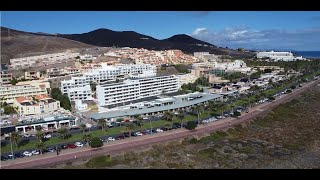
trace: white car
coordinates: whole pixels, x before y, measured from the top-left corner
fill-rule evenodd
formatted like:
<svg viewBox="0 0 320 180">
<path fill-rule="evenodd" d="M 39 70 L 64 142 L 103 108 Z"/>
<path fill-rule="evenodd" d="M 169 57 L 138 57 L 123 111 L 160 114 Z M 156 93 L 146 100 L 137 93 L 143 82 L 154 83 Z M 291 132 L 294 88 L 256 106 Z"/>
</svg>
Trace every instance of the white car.
<svg viewBox="0 0 320 180">
<path fill-rule="evenodd" d="M 108 137 L 108 141 L 115 141 L 115 138 L 113 137 Z"/>
<path fill-rule="evenodd" d="M 31 136 L 28 134 L 24 134 L 23 137 L 27 137 L 27 138 Z"/>
<path fill-rule="evenodd" d="M 75 146 L 79 147 L 83 147 L 83 144 L 81 142 L 77 142 L 76 141 Z"/>
<path fill-rule="evenodd" d="M 25 156 L 29 156 L 29 157 L 33 155 L 33 154 L 28 151 L 27 151 L 23 152 L 24 157 Z"/>
<path fill-rule="evenodd" d="M 157 127 L 156 132 L 160 133 L 158 132 L 163 132 L 163 130 L 159 128 L 158 129 Z"/>
<path fill-rule="evenodd" d="M 31 153 L 34 155 L 37 155 L 41 153 L 37 150 L 33 150 Z"/>
<path fill-rule="evenodd" d="M 50 134 L 48 134 L 43 137 L 48 139 L 52 137 L 52 135 Z"/>
<path fill-rule="evenodd" d="M 136 132 L 136 134 L 135 132 L 136 136 L 140 136 L 144 135 L 140 132 Z"/>
</svg>

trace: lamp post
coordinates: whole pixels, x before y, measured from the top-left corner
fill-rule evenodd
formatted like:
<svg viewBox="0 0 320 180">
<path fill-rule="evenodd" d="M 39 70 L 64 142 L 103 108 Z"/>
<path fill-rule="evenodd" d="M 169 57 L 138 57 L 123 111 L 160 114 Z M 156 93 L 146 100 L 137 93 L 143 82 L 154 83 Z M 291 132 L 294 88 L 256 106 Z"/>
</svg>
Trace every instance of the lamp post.
<svg viewBox="0 0 320 180">
<path fill-rule="evenodd" d="M 152 130 L 152 126 L 151 119 L 150 117 L 150 126 L 151 136 L 153 134 Z"/>
<path fill-rule="evenodd" d="M 12 159 L 14 159 L 13 151 L 12 144 L 12 137 L 11 139 L 12 136 L 10 132 L 10 141 L 11 151 Z"/>
</svg>

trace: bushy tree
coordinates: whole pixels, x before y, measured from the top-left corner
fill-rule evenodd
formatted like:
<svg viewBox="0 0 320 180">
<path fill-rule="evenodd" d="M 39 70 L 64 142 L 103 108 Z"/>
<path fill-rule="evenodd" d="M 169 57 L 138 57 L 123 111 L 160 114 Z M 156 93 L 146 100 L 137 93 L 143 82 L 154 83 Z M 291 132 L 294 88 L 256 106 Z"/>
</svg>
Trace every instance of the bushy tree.
<svg viewBox="0 0 320 180">
<path fill-rule="evenodd" d="M 96 148 L 101 147 L 103 146 L 103 142 L 101 141 L 102 140 L 97 137 L 93 137 L 95 138 L 92 138 L 90 143 L 89 144 L 92 148 Z"/>
<path fill-rule="evenodd" d="M 188 122 L 187 123 L 187 124 L 185 128 L 189 130 L 194 130 L 197 126 L 197 122 L 195 121 L 190 121 Z"/>
<path fill-rule="evenodd" d="M 65 108 L 63 109 L 71 110 L 71 103 L 67 95 L 63 95 L 60 90 L 59 88 L 53 88 L 51 94 L 52 98 L 60 101 L 61 107 Z"/>
</svg>

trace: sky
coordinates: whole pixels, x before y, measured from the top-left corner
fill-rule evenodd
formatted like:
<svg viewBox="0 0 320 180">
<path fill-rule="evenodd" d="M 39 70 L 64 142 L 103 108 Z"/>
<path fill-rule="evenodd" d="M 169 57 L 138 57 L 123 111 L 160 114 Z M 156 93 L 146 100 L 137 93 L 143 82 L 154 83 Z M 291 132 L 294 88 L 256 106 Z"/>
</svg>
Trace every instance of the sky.
<svg viewBox="0 0 320 180">
<path fill-rule="evenodd" d="M 139 33 L 151 36 L 158 39 L 165 39 L 177 34 L 187 34 L 193 37 L 213 44 L 221 47 L 255 49 L 272 49 L 276 50 L 283 49 L 287 50 L 316 51 L 320 51 L 320 11 L 110 11 L 21 11 L 17 12 L 13 11 L 1 11 L 1 26 L 24 31 L 33 32 L 58 33 L 63 34 L 85 33 L 100 28 L 105 28 L 117 31 L 135 31 Z"/>
</svg>

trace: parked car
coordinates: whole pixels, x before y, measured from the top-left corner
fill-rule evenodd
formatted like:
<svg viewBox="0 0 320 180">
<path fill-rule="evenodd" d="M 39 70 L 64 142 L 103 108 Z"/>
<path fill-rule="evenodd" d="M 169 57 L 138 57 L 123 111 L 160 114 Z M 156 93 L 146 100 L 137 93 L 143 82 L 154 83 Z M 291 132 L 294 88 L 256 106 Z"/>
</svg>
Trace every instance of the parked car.
<svg viewBox="0 0 320 180">
<path fill-rule="evenodd" d="M 131 136 L 137 136 L 135 132 L 131 132 Z"/>
<path fill-rule="evenodd" d="M 145 131 L 141 131 L 142 135 L 146 135 L 148 133 Z"/>
<path fill-rule="evenodd" d="M 60 149 L 66 149 L 69 148 L 65 145 L 62 145 L 61 144 Z"/>
<path fill-rule="evenodd" d="M 26 138 L 30 137 L 30 134 L 24 134 L 23 137 L 27 137 Z"/>
<path fill-rule="evenodd" d="M 76 142 L 74 145 L 78 147 L 83 147 L 83 143 L 79 142 Z"/>
<path fill-rule="evenodd" d="M 48 148 L 47 151 L 50 152 L 54 152 L 56 150 L 52 148 Z"/>
<path fill-rule="evenodd" d="M 158 129 L 157 127 L 156 132 L 163 132 L 163 130 L 159 128 Z"/>
<path fill-rule="evenodd" d="M 8 159 L 13 159 L 13 155 L 11 154 L 9 154 L 8 157 Z"/>
<path fill-rule="evenodd" d="M 17 158 L 23 158 L 25 156 L 23 154 L 19 153 L 18 153 L 14 155 L 16 159 Z"/>
<path fill-rule="evenodd" d="M 116 138 L 117 140 L 124 139 L 125 139 L 125 136 L 121 135 Z"/>
<path fill-rule="evenodd" d="M 31 152 L 27 151 L 23 152 L 24 157 L 25 156 L 28 156 L 29 157 L 33 155 Z"/>
<path fill-rule="evenodd" d="M 33 150 L 31 153 L 34 155 L 37 155 L 41 153 L 37 150 Z"/>
<path fill-rule="evenodd" d="M 126 137 L 130 137 L 130 133 L 128 132 L 124 132 L 123 136 L 124 135 Z"/>
<path fill-rule="evenodd" d="M 5 161 L 8 160 L 6 157 L 2 156 L 1 157 L 1 161 Z"/>
<path fill-rule="evenodd" d="M 68 144 L 67 147 L 71 149 L 73 149 L 77 147 L 76 145 L 72 144 Z"/>
<path fill-rule="evenodd" d="M 134 133 L 138 136 L 141 136 L 144 135 L 140 132 L 139 132 Z"/>
<path fill-rule="evenodd" d="M 113 137 L 108 137 L 108 139 L 106 140 L 111 141 L 115 141 L 115 138 Z"/>
<path fill-rule="evenodd" d="M 43 137 L 48 139 L 52 137 L 52 135 L 50 134 L 48 134 Z"/>
</svg>

